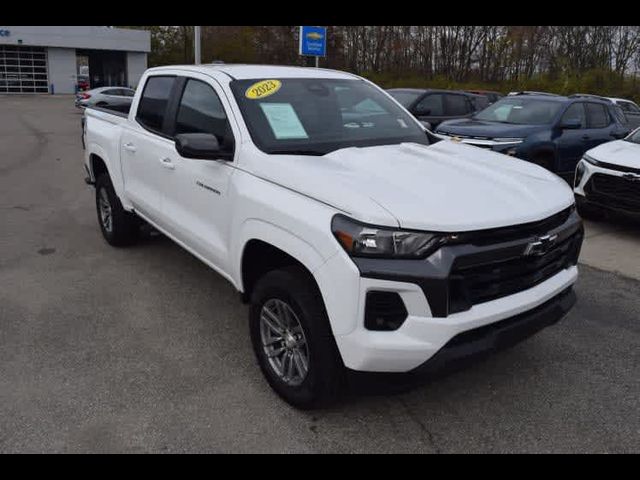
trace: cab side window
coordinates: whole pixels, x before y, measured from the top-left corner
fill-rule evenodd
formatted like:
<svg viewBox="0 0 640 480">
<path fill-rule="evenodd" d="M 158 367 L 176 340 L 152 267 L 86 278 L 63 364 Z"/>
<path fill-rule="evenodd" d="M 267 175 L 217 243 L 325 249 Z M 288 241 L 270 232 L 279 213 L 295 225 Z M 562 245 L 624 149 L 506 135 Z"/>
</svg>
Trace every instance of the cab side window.
<svg viewBox="0 0 640 480">
<path fill-rule="evenodd" d="M 587 128 L 587 122 L 586 115 L 583 103 L 580 102 L 570 105 L 562 116 L 561 123 L 565 123 L 579 121 L 581 129 Z"/>
<path fill-rule="evenodd" d="M 186 83 L 178 109 L 175 130 L 175 134 L 190 133 L 209 133 L 215 135 L 222 147 L 229 147 L 232 140 L 230 125 L 222 104 L 215 90 L 209 85 L 201 81 L 189 78 Z"/>
<path fill-rule="evenodd" d="M 600 104 L 592 103 L 587 103 L 586 105 L 589 127 L 592 128 L 602 128 L 607 127 L 610 123 L 610 117 L 605 106 Z"/>
<path fill-rule="evenodd" d="M 175 81 L 175 77 L 161 76 L 150 76 L 147 81 L 139 103 L 136 116 L 136 120 L 144 127 L 156 133 L 162 133 L 162 129 L 171 92 Z"/>
<path fill-rule="evenodd" d="M 465 96 L 461 95 L 447 95 L 446 97 L 447 101 L 446 116 L 463 116 L 468 114 L 471 110 L 470 106 Z"/>
<path fill-rule="evenodd" d="M 444 114 L 444 109 L 443 94 L 429 94 L 422 99 L 414 108 L 416 114 L 420 115 L 443 116 Z"/>
</svg>

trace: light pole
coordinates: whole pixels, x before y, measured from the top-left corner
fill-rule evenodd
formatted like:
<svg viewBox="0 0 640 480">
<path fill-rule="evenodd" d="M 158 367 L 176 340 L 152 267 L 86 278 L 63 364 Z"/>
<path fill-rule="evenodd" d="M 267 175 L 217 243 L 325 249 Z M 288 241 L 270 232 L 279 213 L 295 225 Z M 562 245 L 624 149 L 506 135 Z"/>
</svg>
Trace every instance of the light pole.
<svg viewBox="0 0 640 480">
<path fill-rule="evenodd" d="M 196 65 L 201 64 L 201 31 L 200 33 L 201 27 L 199 26 L 194 26 L 194 62 Z"/>
</svg>

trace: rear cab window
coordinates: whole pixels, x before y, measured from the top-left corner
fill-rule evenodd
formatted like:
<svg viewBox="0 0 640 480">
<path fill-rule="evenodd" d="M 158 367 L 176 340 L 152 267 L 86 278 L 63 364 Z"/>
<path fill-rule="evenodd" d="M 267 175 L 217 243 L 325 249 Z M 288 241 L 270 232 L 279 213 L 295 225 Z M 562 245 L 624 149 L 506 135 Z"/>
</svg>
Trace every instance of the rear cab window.
<svg viewBox="0 0 640 480">
<path fill-rule="evenodd" d="M 170 97 L 176 80 L 176 76 L 150 76 L 147 80 L 139 102 L 136 114 L 136 119 L 138 123 L 151 132 L 163 135 L 164 131 L 163 127 L 165 122 L 166 115 Z"/>
</svg>

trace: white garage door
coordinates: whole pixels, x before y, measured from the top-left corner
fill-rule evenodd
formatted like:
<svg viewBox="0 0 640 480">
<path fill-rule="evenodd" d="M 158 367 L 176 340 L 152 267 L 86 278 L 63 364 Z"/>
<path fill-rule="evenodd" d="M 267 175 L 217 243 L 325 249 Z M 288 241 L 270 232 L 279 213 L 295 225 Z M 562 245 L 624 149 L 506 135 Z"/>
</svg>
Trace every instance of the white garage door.
<svg viewBox="0 0 640 480">
<path fill-rule="evenodd" d="M 0 45 L 0 93 L 48 93 L 48 71 L 46 53 L 45 49 L 41 47 L 35 47 Z"/>
</svg>

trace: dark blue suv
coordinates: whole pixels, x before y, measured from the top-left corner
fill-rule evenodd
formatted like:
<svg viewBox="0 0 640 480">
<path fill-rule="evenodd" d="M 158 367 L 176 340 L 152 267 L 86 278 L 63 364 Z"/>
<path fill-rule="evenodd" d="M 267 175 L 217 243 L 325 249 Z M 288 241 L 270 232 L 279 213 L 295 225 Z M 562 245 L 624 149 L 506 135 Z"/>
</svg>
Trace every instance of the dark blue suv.
<svg viewBox="0 0 640 480">
<path fill-rule="evenodd" d="M 506 154 L 538 164 L 566 178 L 571 177 L 579 160 L 586 151 L 600 144 L 625 137 L 630 131 L 623 113 L 612 103 L 584 96 L 567 97 L 550 94 L 518 94 L 504 97 L 470 118 L 442 122 L 434 132 L 441 137 L 456 137 L 460 141 Z"/>
</svg>

